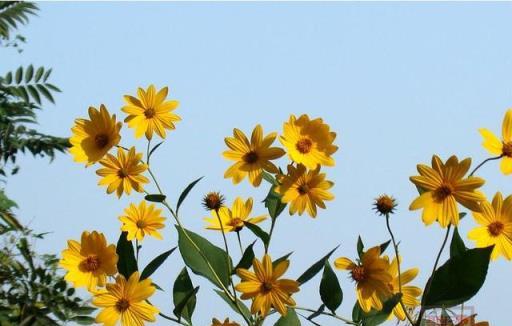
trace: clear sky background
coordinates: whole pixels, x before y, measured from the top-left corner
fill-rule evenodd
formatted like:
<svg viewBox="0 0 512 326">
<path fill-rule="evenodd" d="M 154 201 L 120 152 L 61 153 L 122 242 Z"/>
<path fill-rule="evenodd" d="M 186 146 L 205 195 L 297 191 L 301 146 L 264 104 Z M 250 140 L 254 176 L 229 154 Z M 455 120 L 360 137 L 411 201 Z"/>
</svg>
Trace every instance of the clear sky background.
<svg viewBox="0 0 512 326">
<path fill-rule="evenodd" d="M 199 203 L 204 192 L 220 189 L 231 202 L 235 196 L 253 196 L 256 203 L 264 198 L 267 188 L 252 189 L 246 181 L 236 187 L 222 176 L 229 163 L 221 157 L 225 138 L 236 127 L 248 132 L 258 123 L 263 125 L 265 133 L 280 130 L 290 114 L 308 113 L 312 117 L 323 117 L 337 133 L 336 167 L 325 169 L 329 179 L 336 183 L 333 189 L 336 199 L 315 219 L 284 214 L 279 221 L 271 248 L 273 258 L 294 250 L 288 277 L 298 277 L 308 266 L 338 244 L 342 244 L 334 256 L 356 256 L 355 242 L 359 233 L 369 246 L 387 240 L 384 220 L 370 209 L 374 197 L 384 192 L 395 196 L 400 204 L 391 224 L 401 244 L 405 268 L 417 266 L 422 270 L 415 283 L 423 287 L 444 234 L 437 224 L 425 228 L 418 212 L 410 212 L 407 207 L 417 194 L 408 177 L 416 174 L 416 163 L 430 163 L 431 154 L 471 156 L 475 164 L 486 158 L 477 129 L 483 126 L 499 132 L 503 115 L 512 102 L 512 9 L 509 3 L 69 3 L 42 3 L 40 15 L 21 31 L 29 39 L 21 55 L 10 49 L 1 50 L 1 73 L 29 63 L 55 68 L 52 79 L 64 92 L 56 96 L 57 105 L 48 104 L 40 116 L 41 130 L 68 137 L 74 118 L 85 116 L 88 106 L 102 103 L 121 117 L 122 95 L 135 93 L 137 87 L 153 83 L 160 87 L 169 85 L 171 97 L 182 102 L 177 112 L 183 118 L 153 159 L 153 167 L 173 203 L 185 185 L 200 176 L 206 176 L 189 197 L 181 211 L 185 225 L 221 246 L 220 234 L 203 230 L 205 213 Z M 70 156 L 60 154 L 52 165 L 46 160 L 23 159 L 20 174 L 9 179 L 6 192 L 21 205 L 18 215 L 35 230 L 53 232 L 37 245 L 42 252 L 61 252 L 68 239 L 78 239 L 83 230 L 102 230 L 111 242 L 117 241 L 120 224 L 117 219 L 129 202 L 143 199 L 138 194 L 118 199 L 98 186 L 95 170 L 73 163 Z M 481 318 L 499 326 L 510 323 L 511 263 L 502 259 L 491 264 L 486 283 L 478 295 L 470 301 Z M 212 317 L 237 317 L 212 293 L 210 284 L 192 274 L 194 284 L 201 285 L 195 317 L 196 325 L 205 326 Z M 154 300 L 168 315 L 172 312 L 170 288 L 183 263 L 175 252 L 155 276 L 155 281 L 167 290 Z M 495 161 L 478 171 L 487 181 L 483 189 L 490 198 L 498 189 L 507 195 L 512 193 L 512 178 L 501 175 Z M 143 262 L 177 244 L 177 236 L 170 219 L 162 241 L 146 239 L 141 253 Z M 354 285 L 345 272 L 338 272 L 345 298 L 338 314 L 349 317 L 354 301 Z M 300 305 L 315 308 L 320 305 L 317 275 L 296 297 Z M 144 148 L 145 142 L 133 140 L 133 131 L 124 126 L 122 145 Z M 468 217 L 460 225 L 463 236 L 476 224 Z M 263 204 L 256 204 L 254 213 L 265 213 Z M 334 325 L 333 320 L 323 319 L 322 325 Z M 246 245 L 252 237 L 247 233 L 243 234 Z M 234 253 L 236 238 L 229 235 Z"/>
</svg>

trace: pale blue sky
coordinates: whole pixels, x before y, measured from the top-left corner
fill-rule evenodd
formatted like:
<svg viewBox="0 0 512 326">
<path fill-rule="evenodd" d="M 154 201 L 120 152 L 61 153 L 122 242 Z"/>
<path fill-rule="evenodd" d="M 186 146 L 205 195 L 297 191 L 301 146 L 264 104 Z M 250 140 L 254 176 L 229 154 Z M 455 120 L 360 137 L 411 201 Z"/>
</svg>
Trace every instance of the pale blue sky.
<svg viewBox="0 0 512 326">
<path fill-rule="evenodd" d="M 259 122 L 266 132 L 279 131 L 290 113 L 323 117 L 338 134 L 335 167 L 327 169 L 328 178 L 336 183 L 333 191 L 336 197 L 317 218 L 281 216 L 270 251 L 274 258 L 294 250 L 288 277 L 298 277 L 311 263 L 338 244 L 342 244 L 334 256 L 355 256 L 356 235 L 361 234 L 367 244 L 377 244 L 387 239 L 384 221 L 370 210 L 373 198 L 384 192 L 397 197 L 400 206 L 391 223 L 401 244 L 405 268 L 416 266 L 422 270 L 416 282 L 423 288 L 444 232 L 436 225 L 424 227 L 419 213 L 406 210 L 417 191 L 407 178 L 416 173 L 416 163 L 429 162 L 432 154 L 470 156 L 478 163 L 486 157 L 477 129 L 484 126 L 498 132 L 504 112 L 512 103 L 512 9 L 509 3 L 176 3 L 42 3 L 40 15 L 23 32 L 29 40 L 21 56 L 12 50 L 2 50 L 2 73 L 19 65 L 32 63 L 54 68 L 52 79 L 64 92 L 56 96 L 57 106 L 48 105 L 40 115 L 41 129 L 50 133 L 67 136 L 75 118 L 86 115 L 87 106 L 103 103 L 112 111 L 120 113 L 123 94 L 134 93 L 138 86 L 169 85 L 172 97 L 181 101 L 178 112 L 183 119 L 152 162 L 165 190 L 174 201 L 183 187 L 198 176 L 207 175 L 190 195 L 182 210 L 184 224 L 221 245 L 220 235 L 202 229 L 204 212 L 199 204 L 201 196 L 209 190 L 221 190 L 230 201 L 237 195 L 255 197 L 255 203 L 263 198 L 267 189 L 254 189 L 245 183 L 236 187 L 222 177 L 229 163 L 222 158 L 223 138 L 231 134 L 233 126 L 248 132 Z M 129 202 L 141 200 L 140 194 L 119 200 L 98 186 L 94 169 L 78 165 L 62 154 L 50 166 L 46 160 L 23 159 L 20 174 L 9 179 L 6 192 L 21 205 L 18 215 L 38 231 L 53 231 L 38 246 L 41 251 L 60 252 L 68 239 L 77 239 L 83 230 L 102 230 L 113 243 L 117 240 L 119 228 L 117 217 Z M 470 303 L 483 319 L 495 326 L 509 323 L 511 263 L 501 260 L 492 263 L 484 288 Z M 193 275 L 193 282 L 201 286 L 195 318 L 197 325 L 204 326 L 213 317 L 234 317 L 200 277 Z M 483 189 L 489 197 L 499 190 L 508 195 L 512 192 L 511 178 L 501 175 L 495 162 L 479 171 L 488 180 Z M 170 222 L 164 231 L 165 240 L 145 239 L 142 254 L 144 262 L 176 244 L 176 233 Z M 175 253 L 155 276 L 156 282 L 169 290 L 183 263 Z M 315 308 L 319 305 L 318 277 L 306 285 L 296 297 L 300 305 Z M 354 301 L 353 284 L 346 273 L 338 272 L 345 298 L 339 313 L 349 317 Z M 165 313 L 171 313 L 171 292 L 158 293 L 156 301 Z M 134 142 L 132 130 L 123 129 L 124 146 L 135 144 L 142 150 L 144 141 Z M 468 217 L 461 225 L 463 235 L 476 224 Z M 265 213 L 264 205 L 255 205 L 255 213 Z M 333 320 L 323 319 L 322 325 L 334 325 Z M 235 250 L 235 237 L 229 237 Z M 242 234 L 247 244 L 250 235 Z"/>
</svg>

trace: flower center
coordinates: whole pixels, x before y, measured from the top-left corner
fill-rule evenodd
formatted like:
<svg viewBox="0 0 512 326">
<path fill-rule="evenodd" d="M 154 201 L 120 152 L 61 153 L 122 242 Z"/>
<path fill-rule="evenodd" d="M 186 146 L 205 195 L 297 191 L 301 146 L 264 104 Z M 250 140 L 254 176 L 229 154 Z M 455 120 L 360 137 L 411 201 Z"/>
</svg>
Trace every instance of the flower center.
<svg viewBox="0 0 512 326">
<path fill-rule="evenodd" d="M 119 178 L 124 178 L 128 177 L 128 175 L 127 171 L 123 168 L 122 168 L 118 170 L 118 174 L 117 172 Z"/>
<path fill-rule="evenodd" d="M 123 298 L 119 300 L 118 300 L 115 305 L 116 310 L 120 311 L 118 312 L 123 312 L 127 310 L 130 306 L 130 304 L 128 300 Z"/>
<path fill-rule="evenodd" d="M 137 228 L 142 229 L 146 227 L 147 225 L 145 221 L 143 220 L 138 220 L 136 223 Z"/>
<path fill-rule="evenodd" d="M 309 153 L 311 150 L 313 144 L 311 140 L 308 138 L 301 138 L 296 144 L 296 148 L 300 153 L 305 154 Z"/>
<path fill-rule="evenodd" d="M 243 161 L 244 161 L 249 164 L 252 164 L 257 162 L 259 157 L 257 153 L 253 151 L 251 151 L 247 153 L 243 156 Z"/>
<path fill-rule="evenodd" d="M 145 109 L 144 114 L 147 119 L 150 119 L 154 117 L 156 112 L 155 111 L 153 108 L 147 108 L 149 109 Z"/>
<path fill-rule="evenodd" d="M 365 270 L 363 266 L 357 266 L 351 271 L 351 275 L 354 281 L 359 282 L 363 281 L 366 279 L 366 275 Z"/>
<path fill-rule="evenodd" d="M 494 237 L 495 237 L 499 236 L 502 232 L 504 228 L 504 224 L 502 222 L 496 221 L 488 225 L 488 232 Z"/>
<path fill-rule="evenodd" d="M 298 186 L 297 191 L 298 191 L 300 195 L 305 195 L 309 193 L 310 189 L 310 188 L 307 184 L 303 184 Z"/>
<path fill-rule="evenodd" d="M 502 152 L 502 154 L 508 157 L 512 157 L 512 142 L 506 142 L 508 143 L 503 143 Z"/>
<path fill-rule="evenodd" d="M 103 134 L 97 134 L 94 139 L 95 143 L 98 148 L 103 149 L 109 142 L 109 138 L 107 135 Z"/>
<path fill-rule="evenodd" d="M 88 272 L 93 272 L 99 269 L 100 265 L 100 261 L 98 257 L 94 255 L 90 255 L 80 263 L 80 269 L 85 271 Z"/>
<path fill-rule="evenodd" d="M 435 190 L 434 195 L 435 199 L 438 201 L 442 201 L 452 194 L 454 190 L 452 186 L 453 185 L 443 183 L 440 187 Z"/>
<path fill-rule="evenodd" d="M 242 227 L 243 225 L 243 220 L 241 218 L 235 217 L 236 218 L 232 218 L 229 224 L 234 227 Z"/>
<path fill-rule="evenodd" d="M 272 290 L 273 286 L 271 282 L 270 282 L 267 281 L 262 284 L 263 291 L 268 292 L 270 292 Z"/>
</svg>

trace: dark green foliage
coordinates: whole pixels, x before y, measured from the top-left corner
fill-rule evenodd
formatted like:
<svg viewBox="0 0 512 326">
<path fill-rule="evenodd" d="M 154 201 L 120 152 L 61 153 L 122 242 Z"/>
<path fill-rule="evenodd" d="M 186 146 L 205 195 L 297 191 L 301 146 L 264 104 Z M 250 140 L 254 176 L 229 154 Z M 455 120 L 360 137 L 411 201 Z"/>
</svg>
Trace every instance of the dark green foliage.
<svg viewBox="0 0 512 326">
<path fill-rule="evenodd" d="M 30 15 L 35 15 L 38 9 L 37 5 L 32 2 L 12 1 L 0 1 L 0 39 L 7 40 L 10 38 L 12 32 L 17 29 L 20 25 L 24 25 L 28 23 Z"/>
<path fill-rule="evenodd" d="M 43 235 L 35 234 L 28 230 L 22 231 L 9 231 L 3 234 L 1 238 L 3 242 L 0 252 L 0 297 L 0 325 L 59 325 L 76 318 L 83 324 L 87 321 L 91 322 L 90 318 L 86 316 L 95 310 L 75 295 L 73 287 L 68 287 L 67 283 L 57 270 L 58 258 L 54 255 L 40 255 L 33 251 L 32 243 L 37 239 L 42 239 Z"/>
</svg>

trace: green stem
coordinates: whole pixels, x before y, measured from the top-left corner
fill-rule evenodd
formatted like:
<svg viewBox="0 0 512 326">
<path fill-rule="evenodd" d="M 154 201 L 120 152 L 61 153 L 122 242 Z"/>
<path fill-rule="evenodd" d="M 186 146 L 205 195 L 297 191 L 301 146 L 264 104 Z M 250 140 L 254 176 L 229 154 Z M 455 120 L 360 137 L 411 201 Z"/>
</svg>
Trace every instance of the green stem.
<svg viewBox="0 0 512 326">
<path fill-rule="evenodd" d="M 240 249 L 242 255 L 242 257 L 244 253 L 243 246 L 241 240 L 240 230 L 236 231 L 238 241 Z"/>
<path fill-rule="evenodd" d="M 430 290 L 432 283 L 433 276 L 437 268 L 440 258 L 448 239 L 451 228 L 451 224 L 449 224 L 441 247 L 438 253 L 433 267 L 432 272 L 427 283 L 423 292 L 423 297 L 425 298 L 428 294 Z M 426 310 L 426 306 L 422 305 L 416 323 L 413 325 L 418 326 L 420 326 L 422 321 L 423 316 Z"/>
<path fill-rule="evenodd" d="M 357 325 L 359 324 L 352 321 L 347 318 L 342 317 L 333 313 L 327 312 L 320 312 L 321 315 L 329 316 L 335 318 L 344 322 L 347 324 L 352 325 Z M 297 307 L 297 306 L 293 308 L 297 310 L 307 311 L 312 313 L 316 313 L 317 311 L 317 310 L 301 307 Z"/>
<path fill-rule="evenodd" d="M 474 169 L 469 175 L 470 177 L 474 175 L 474 173 L 486 163 L 490 161 L 499 159 L 503 157 L 503 153 L 502 155 L 495 157 L 488 158 L 483 161 L 478 165 L 474 168 Z"/>
<path fill-rule="evenodd" d="M 138 264 L 139 261 L 139 254 L 140 248 L 139 244 L 138 239 L 135 239 L 136 249 L 136 260 Z"/>
<path fill-rule="evenodd" d="M 270 244 L 270 243 L 275 226 L 277 218 L 276 216 L 276 218 L 272 218 L 271 227 L 269 233 L 269 239 L 267 244 L 265 244 L 265 255 L 266 253 L 267 255 Z"/>
<path fill-rule="evenodd" d="M 385 214 L 386 219 L 386 223 L 387 229 L 391 237 L 395 253 L 397 264 L 398 280 L 399 292 L 402 296 L 402 284 L 401 279 L 400 258 L 398 248 L 394 235 L 390 226 L 389 218 L 389 214 Z M 403 309 L 407 319 L 413 326 L 414 322 L 409 314 L 403 302 L 402 297 L 400 297 L 400 301 L 399 302 L 402 308 Z"/>
</svg>

